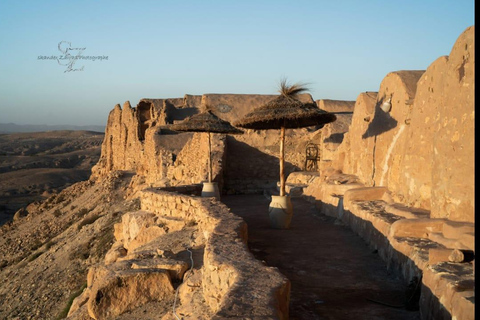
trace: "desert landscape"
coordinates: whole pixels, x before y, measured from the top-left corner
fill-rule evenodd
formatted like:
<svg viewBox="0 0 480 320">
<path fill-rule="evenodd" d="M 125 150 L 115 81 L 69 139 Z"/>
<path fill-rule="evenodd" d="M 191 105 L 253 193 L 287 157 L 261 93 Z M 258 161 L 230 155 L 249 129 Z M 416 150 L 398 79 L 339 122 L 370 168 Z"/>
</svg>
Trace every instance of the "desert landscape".
<svg viewBox="0 0 480 320">
<path fill-rule="evenodd" d="M 42 201 L 59 192 L 63 189 L 79 181 L 88 180 L 92 166 L 99 160 L 101 145 L 104 136 L 102 132 L 82 131 L 48 131 L 33 133 L 13 133 L 0 135 L 0 225 L 12 219 L 15 213 L 20 210 L 19 215 L 27 215 L 23 210 L 28 205 L 36 201 Z"/>
<path fill-rule="evenodd" d="M 0 318 L 8 319 L 324 319 L 474 319 L 475 300 L 474 127 L 474 25 L 459 35 L 448 56 L 440 56 L 423 70 L 400 70 L 387 73 L 376 91 L 360 92 L 355 101 L 316 99 L 294 85 L 276 95 L 210 93 L 172 98 L 142 98 L 134 108 L 129 101 L 115 105 L 109 114 L 105 133 L 80 131 L 10 134 L 0 136 L 0 186 L 3 221 L 0 231 Z M 212 127 L 179 132 L 174 129 L 206 111 L 244 132 L 233 135 Z M 212 182 L 219 192 L 214 196 L 204 194 L 205 184 Z M 276 196 L 285 198 L 287 206 L 275 207 Z M 308 165 L 307 158 L 315 149 L 314 166 Z"/>
</svg>

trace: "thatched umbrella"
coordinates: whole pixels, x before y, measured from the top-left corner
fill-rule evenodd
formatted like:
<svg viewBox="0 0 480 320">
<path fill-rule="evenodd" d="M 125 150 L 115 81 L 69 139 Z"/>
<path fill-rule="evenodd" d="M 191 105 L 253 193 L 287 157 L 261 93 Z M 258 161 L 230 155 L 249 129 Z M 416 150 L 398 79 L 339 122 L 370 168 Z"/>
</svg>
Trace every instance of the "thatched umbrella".
<svg viewBox="0 0 480 320">
<path fill-rule="evenodd" d="M 180 123 L 169 126 L 169 129 L 176 131 L 197 132 L 204 132 L 208 133 L 209 158 L 208 167 L 209 165 L 208 176 L 209 182 L 212 182 L 212 171 L 211 148 L 211 133 L 234 134 L 242 134 L 243 131 L 233 127 L 230 123 L 219 118 L 215 115 L 207 108 L 207 110 L 201 113 L 192 116 L 187 118 Z"/>
<path fill-rule="evenodd" d="M 236 126 L 249 129 L 261 129 L 265 130 L 272 129 L 281 129 L 280 152 L 280 196 L 285 196 L 284 150 L 285 132 L 285 128 L 299 128 L 317 125 L 322 125 L 332 122 L 336 120 L 336 116 L 318 108 L 315 103 L 303 103 L 297 99 L 298 94 L 309 90 L 301 84 L 296 84 L 289 86 L 284 79 L 281 83 L 280 96 L 247 114 L 244 118 L 233 124 Z"/>
</svg>

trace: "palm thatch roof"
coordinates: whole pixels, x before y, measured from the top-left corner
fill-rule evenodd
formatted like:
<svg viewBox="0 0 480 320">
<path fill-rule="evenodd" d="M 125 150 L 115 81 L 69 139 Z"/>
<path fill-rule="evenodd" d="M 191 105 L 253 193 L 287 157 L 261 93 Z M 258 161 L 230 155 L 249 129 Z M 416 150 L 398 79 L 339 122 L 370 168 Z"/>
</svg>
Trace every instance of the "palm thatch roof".
<svg viewBox="0 0 480 320">
<path fill-rule="evenodd" d="M 297 95 L 307 90 L 302 84 L 287 85 L 285 81 L 282 81 L 280 91 L 281 95 L 262 106 L 245 115 L 242 119 L 234 123 L 235 126 L 251 129 L 280 129 L 281 127 L 288 128 L 298 128 L 325 124 L 337 120 L 335 115 L 320 109 L 313 103 L 303 103 L 297 99 Z"/>
<path fill-rule="evenodd" d="M 234 127 L 230 123 L 219 118 L 215 115 L 209 110 L 206 111 L 187 118 L 180 123 L 171 125 L 168 128 L 175 131 L 202 132 L 220 133 L 229 134 L 239 134 L 243 133 L 243 131 Z"/>
</svg>

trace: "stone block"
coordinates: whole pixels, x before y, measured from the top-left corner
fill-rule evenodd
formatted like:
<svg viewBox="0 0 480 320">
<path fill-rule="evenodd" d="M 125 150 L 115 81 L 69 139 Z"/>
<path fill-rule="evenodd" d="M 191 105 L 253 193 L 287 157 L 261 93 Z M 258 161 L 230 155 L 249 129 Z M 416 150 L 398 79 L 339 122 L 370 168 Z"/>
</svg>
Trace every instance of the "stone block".
<svg viewBox="0 0 480 320">
<path fill-rule="evenodd" d="M 454 250 L 452 249 L 444 249 L 434 248 L 429 250 L 429 259 L 428 261 L 429 265 L 433 265 L 438 263 L 441 262 L 448 262 L 450 256 Z"/>
<path fill-rule="evenodd" d="M 388 190 L 386 187 L 362 187 L 360 188 L 356 188 L 345 191 L 344 198 L 344 207 L 349 209 L 349 206 L 352 201 L 361 200 L 365 201 L 365 200 L 369 201 L 374 200 L 381 200 L 384 195 Z"/>
<path fill-rule="evenodd" d="M 112 246 L 106 254 L 104 259 L 105 265 L 107 265 L 117 261 L 118 258 L 123 257 L 127 255 L 127 251 L 124 247 L 122 242 L 120 241 L 116 241 Z"/>
<path fill-rule="evenodd" d="M 152 259 L 145 259 L 136 261 L 132 263 L 132 269 L 155 269 L 164 270 L 168 271 L 171 278 L 174 279 L 181 280 L 184 274 L 187 270 L 189 266 L 185 261 L 176 260 L 165 258 L 154 258 Z"/>
<path fill-rule="evenodd" d="M 385 206 L 385 211 L 392 214 L 403 217 L 407 219 L 421 219 L 430 218 L 430 211 L 425 209 L 419 208 L 408 207 L 402 204 L 398 203 L 390 203 Z"/>
<path fill-rule="evenodd" d="M 393 223 L 390 229 L 389 238 L 396 237 L 404 237 L 425 238 L 429 238 L 429 235 L 433 233 L 437 233 L 441 232 L 445 219 L 403 219 L 397 221 Z"/>
<path fill-rule="evenodd" d="M 451 221 L 447 220 L 444 225 L 443 228 L 442 232 L 444 236 L 445 237 L 451 239 L 460 239 L 463 235 L 467 233 L 474 234 L 475 230 L 475 226 L 474 223 L 464 222 Z"/>
<path fill-rule="evenodd" d="M 89 315 L 95 319 L 108 319 L 113 318 L 144 304 L 150 301 L 160 301 L 168 297 L 172 298 L 174 294 L 174 290 L 171 283 L 168 271 L 162 270 L 150 270 L 146 271 L 141 269 L 131 269 L 129 270 L 119 270 L 115 271 L 111 270 L 106 277 L 102 278 L 98 277 L 91 289 L 90 296 L 87 305 Z"/>
<path fill-rule="evenodd" d="M 125 246 L 127 250 L 131 251 L 148 243 L 166 234 L 165 228 L 154 225 L 155 226 L 146 227 L 142 228 L 138 233 L 135 238 L 134 238 L 130 241 L 125 243 Z"/>
</svg>

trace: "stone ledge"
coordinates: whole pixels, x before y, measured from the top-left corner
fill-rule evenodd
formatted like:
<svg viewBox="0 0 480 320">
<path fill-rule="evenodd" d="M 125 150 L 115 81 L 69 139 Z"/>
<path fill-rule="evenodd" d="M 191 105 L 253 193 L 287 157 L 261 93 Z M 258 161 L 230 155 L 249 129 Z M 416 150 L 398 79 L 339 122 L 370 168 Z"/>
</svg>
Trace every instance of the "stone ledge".
<svg viewBox="0 0 480 320">
<path fill-rule="evenodd" d="M 458 292 L 459 283 L 465 283 L 469 277 L 474 277 L 471 263 L 454 263 L 442 262 L 430 267 L 429 262 L 430 249 L 437 249 L 446 248 L 443 244 L 432 240 L 430 235 L 442 230 L 445 221 L 441 219 L 408 219 L 390 214 L 385 211 L 385 203 L 381 200 L 363 201 L 355 200 L 350 203 L 350 210 L 346 210 L 342 221 L 346 223 L 372 246 L 378 250 L 379 254 L 387 263 L 388 268 L 400 273 L 407 281 L 423 275 L 422 282 L 423 286 L 420 304 L 422 319 L 473 319 L 474 295 L 473 291 Z M 449 264 L 452 268 L 448 272 L 442 269 L 445 264 Z"/>
<path fill-rule="evenodd" d="M 428 267 L 423 270 L 423 283 L 420 306 L 422 317 L 426 319 L 452 319 L 473 320 L 475 312 L 475 278 L 473 272 L 473 267 L 471 263 L 454 263 L 443 262 Z M 440 302 L 442 308 L 438 308 L 436 299 Z"/>
<path fill-rule="evenodd" d="M 339 185 L 343 187 L 343 194 L 338 194 L 336 198 L 331 192 L 335 187 L 317 178 L 312 178 L 312 184 L 305 188 L 304 196 L 311 201 L 318 202 L 320 208 L 325 214 L 333 216 L 341 220 L 366 241 L 372 248 L 376 249 L 390 270 L 402 275 L 407 282 L 422 276 L 422 295 L 420 306 L 422 314 L 422 319 L 470 319 L 474 305 L 474 291 L 447 288 L 457 288 L 459 284 L 469 282 L 468 277 L 474 277 L 471 263 L 450 263 L 454 268 L 448 272 L 440 271 L 447 262 L 441 262 L 431 266 L 429 262 L 430 250 L 450 248 L 471 249 L 474 238 L 473 224 L 449 221 L 445 219 L 429 219 L 429 211 L 417 208 L 410 208 L 402 204 L 392 202 L 390 195 L 386 187 L 364 187 L 353 185 Z M 458 240 L 458 234 L 462 235 Z"/>
</svg>

